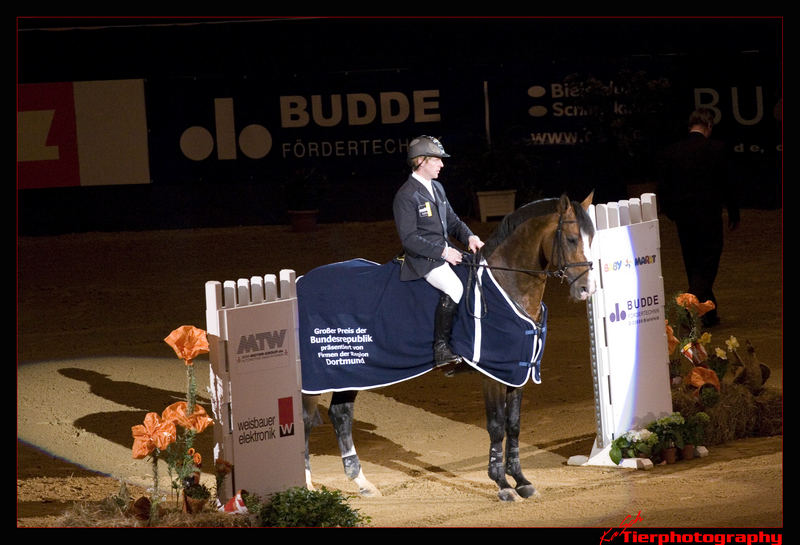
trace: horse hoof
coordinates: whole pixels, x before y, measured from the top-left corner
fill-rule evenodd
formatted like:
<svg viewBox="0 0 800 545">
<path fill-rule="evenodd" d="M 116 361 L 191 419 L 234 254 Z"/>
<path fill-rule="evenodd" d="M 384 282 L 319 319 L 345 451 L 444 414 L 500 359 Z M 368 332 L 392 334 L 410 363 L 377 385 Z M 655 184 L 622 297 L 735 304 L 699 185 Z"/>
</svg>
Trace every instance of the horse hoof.
<svg viewBox="0 0 800 545">
<path fill-rule="evenodd" d="M 539 494 L 533 485 L 529 484 L 530 485 L 525 485 L 519 486 L 515 489 L 519 496 L 523 498 L 529 498 L 540 495 Z"/>
<path fill-rule="evenodd" d="M 359 492 L 362 497 L 372 498 L 370 497 L 382 497 L 381 493 L 376 487 L 372 486 L 371 488 L 365 488 L 363 487 L 359 489 Z"/>
<path fill-rule="evenodd" d="M 359 492 L 361 496 L 366 497 L 379 497 L 383 495 L 380 492 L 364 475 L 362 470 L 356 478 L 355 481 L 359 488 Z"/>
<path fill-rule="evenodd" d="M 509 488 L 503 488 L 498 492 L 498 496 L 501 501 L 511 502 L 516 501 L 520 501 L 523 499 L 519 495 L 515 489 Z"/>
</svg>

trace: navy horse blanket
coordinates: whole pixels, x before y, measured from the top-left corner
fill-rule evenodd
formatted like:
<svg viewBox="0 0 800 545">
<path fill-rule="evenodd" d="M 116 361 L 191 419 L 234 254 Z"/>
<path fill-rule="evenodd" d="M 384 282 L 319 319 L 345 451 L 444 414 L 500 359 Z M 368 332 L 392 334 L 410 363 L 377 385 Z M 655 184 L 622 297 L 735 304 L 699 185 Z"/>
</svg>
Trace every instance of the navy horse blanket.
<svg viewBox="0 0 800 545">
<path fill-rule="evenodd" d="M 299 313 L 299 340 L 302 375 L 302 391 L 309 394 L 382 387 L 419 376 L 433 369 L 434 314 L 440 293 L 424 280 L 400 281 L 400 263 L 395 260 L 382 265 L 359 258 L 313 269 L 296 281 Z M 540 384 L 540 362 L 545 343 L 547 310 L 543 303 L 541 324 L 537 324 L 514 304 L 494 280 L 488 268 L 462 264 L 453 268 L 465 284 L 465 290 L 453 326 L 451 348 L 475 369 L 509 386 L 520 387 L 531 378 Z"/>
</svg>

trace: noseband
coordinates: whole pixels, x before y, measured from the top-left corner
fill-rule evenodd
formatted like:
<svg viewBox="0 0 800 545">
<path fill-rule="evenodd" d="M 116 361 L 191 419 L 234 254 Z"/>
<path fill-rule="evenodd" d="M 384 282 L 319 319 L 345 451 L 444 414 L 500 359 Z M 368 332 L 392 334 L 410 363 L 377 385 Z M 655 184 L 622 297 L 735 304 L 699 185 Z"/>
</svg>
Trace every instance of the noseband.
<svg viewBox="0 0 800 545">
<path fill-rule="evenodd" d="M 552 273 L 552 276 L 560 278 L 562 283 L 568 277 L 567 272 L 569 268 L 576 267 L 589 267 L 569 282 L 570 286 L 593 268 L 593 264 L 591 261 L 575 262 L 567 262 L 562 245 L 562 228 L 564 223 L 579 223 L 577 219 L 573 220 L 565 220 L 562 212 L 559 216 L 559 220 L 555 235 L 554 242 L 551 254 L 551 263 L 555 262 L 554 259 L 557 251 L 559 260 L 562 266 L 556 268 Z"/>
</svg>

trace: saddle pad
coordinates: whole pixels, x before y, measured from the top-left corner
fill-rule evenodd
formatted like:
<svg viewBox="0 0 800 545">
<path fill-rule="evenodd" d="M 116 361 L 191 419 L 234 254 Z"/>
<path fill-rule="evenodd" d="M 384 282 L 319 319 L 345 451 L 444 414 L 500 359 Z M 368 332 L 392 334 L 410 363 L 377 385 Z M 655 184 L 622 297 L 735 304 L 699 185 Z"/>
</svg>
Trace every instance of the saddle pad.
<svg viewBox="0 0 800 545">
<path fill-rule="evenodd" d="M 394 261 L 381 265 L 360 258 L 315 268 L 297 280 L 299 341 L 302 375 L 302 392 L 312 394 L 335 391 L 377 388 L 417 377 L 433 369 L 434 314 L 440 293 L 424 280 L 400 281 L 400 263 Z M 546 335 L 546 309 L 543 304 L 543 323 L 539 326 L 515 307 L 485 268 L 476 268 L 473 281 L 483 289 L 466 289 L 454 321 L 451 348 L 474 368 L 509 386 L 522 387 L 531 376 L 536 383 L 540 383 L 539 366 Z M 466 284 L 470 269 L 466 265 L 453 268 Z"/>
</svg>

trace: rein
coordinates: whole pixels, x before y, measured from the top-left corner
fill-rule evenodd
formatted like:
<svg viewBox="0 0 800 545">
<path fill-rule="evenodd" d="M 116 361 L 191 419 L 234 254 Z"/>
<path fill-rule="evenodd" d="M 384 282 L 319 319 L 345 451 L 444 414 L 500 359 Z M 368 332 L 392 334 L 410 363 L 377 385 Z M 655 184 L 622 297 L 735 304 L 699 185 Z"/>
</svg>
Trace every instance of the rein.
<svg viewBox="0 0 800 545">
<path fill-rule="evenodd" d="M 570 286 L 582 276 L 590 271 L 593 266 L 593 262 L 589 261 L 564 263 L 559 267 L 554 270 L 541 270 L 495 266 L 479 263 L 477 259 L 475 263 L 467 263 L 463 262 L 460 264 L 474 269 L 479 268 L 486 268 L 492 270 L 498 270 L 523 273 L 533 276 L 540 276 L 540 275 L 559 278 L 563 281 L 567 276 L 567 269 L 575 267 L 587 267 L 589 268 L 570 282 Z M 565 220 L 560 214 L 558 226 L 556 230 L 554 244 L 552 250 L 550 263 L 553 263 L 557 248 L 559 257 L 563 263 L 563 252 L 561 248 L 561 241 L 562 225 L 565 223 L 578 223 L 577 220 Z M 473 255 L 468 252 L 462 252 L 463 257 Z M 480 258 L 481 254 L 480 250 L 475 254 L 476 258 Z"/>
<path fill-rule="evenodd" d="M 532 276 L 544 275 L 544 276 L 560 278 L 564 280 L 567 276 L 566 272 L 568 268 L 582 266 L 588 266 L 591 270 L 592 262 L 581 262 L 569 263 L 556 270 L 540 270 L 494 266 L 486 264 L 476 263 L 469 263 L 461 262 L 460 265 L 474 269 L 480 268 L 484 268 L 488 269 L 523 273 Z M 570 285 L 583 275 L 589 271 L 585 271 L 570 282 Z M 469 256 L 474 255 L 467 252 L 462 252 L 462 256 Z M 479 252 L 476 256 L 480 256 Z"/>
<path fill-rule="evenodd" d="M 479 268 L 522 273 L 532 276 L 542 276 L 560 278 L 562 284 L 567 277 L 568 269 L 574 267 L 589 267 L 569 282 L 569 287 L 594 267 L 591 261 L 563 263 L 563 252 L 561 240 L 562 229 L 563 223 L 578 223 L 578 220 L 563 220 L 563 213 L 559 215 L 559 220 L 554 239 L 550 262 L 553 263 L 557 248 L 559 260 L 563 265 L 553 270 L 541 270 L 496 266 L 480 263 L 481 253 L 480 249 L 475 255 L 475 263 L 463 262 L 459 264 L 470 268 L 467 284 L 467 294 L 475 283 L 475 271 Z M 481 301 L 484 301 L 482 286 L 478 285 Z M 515 302 L 515 305 L 527 315 L 526 311 Z M 482 319 L 486 314 L 485 305 L 482 304 L 483 312 Z M 469 252 L 461 252 L 465 256 L 470 256 Z M 471 317 L 476 318 L 474 313 L 470 311 Z"/>
</svg>

